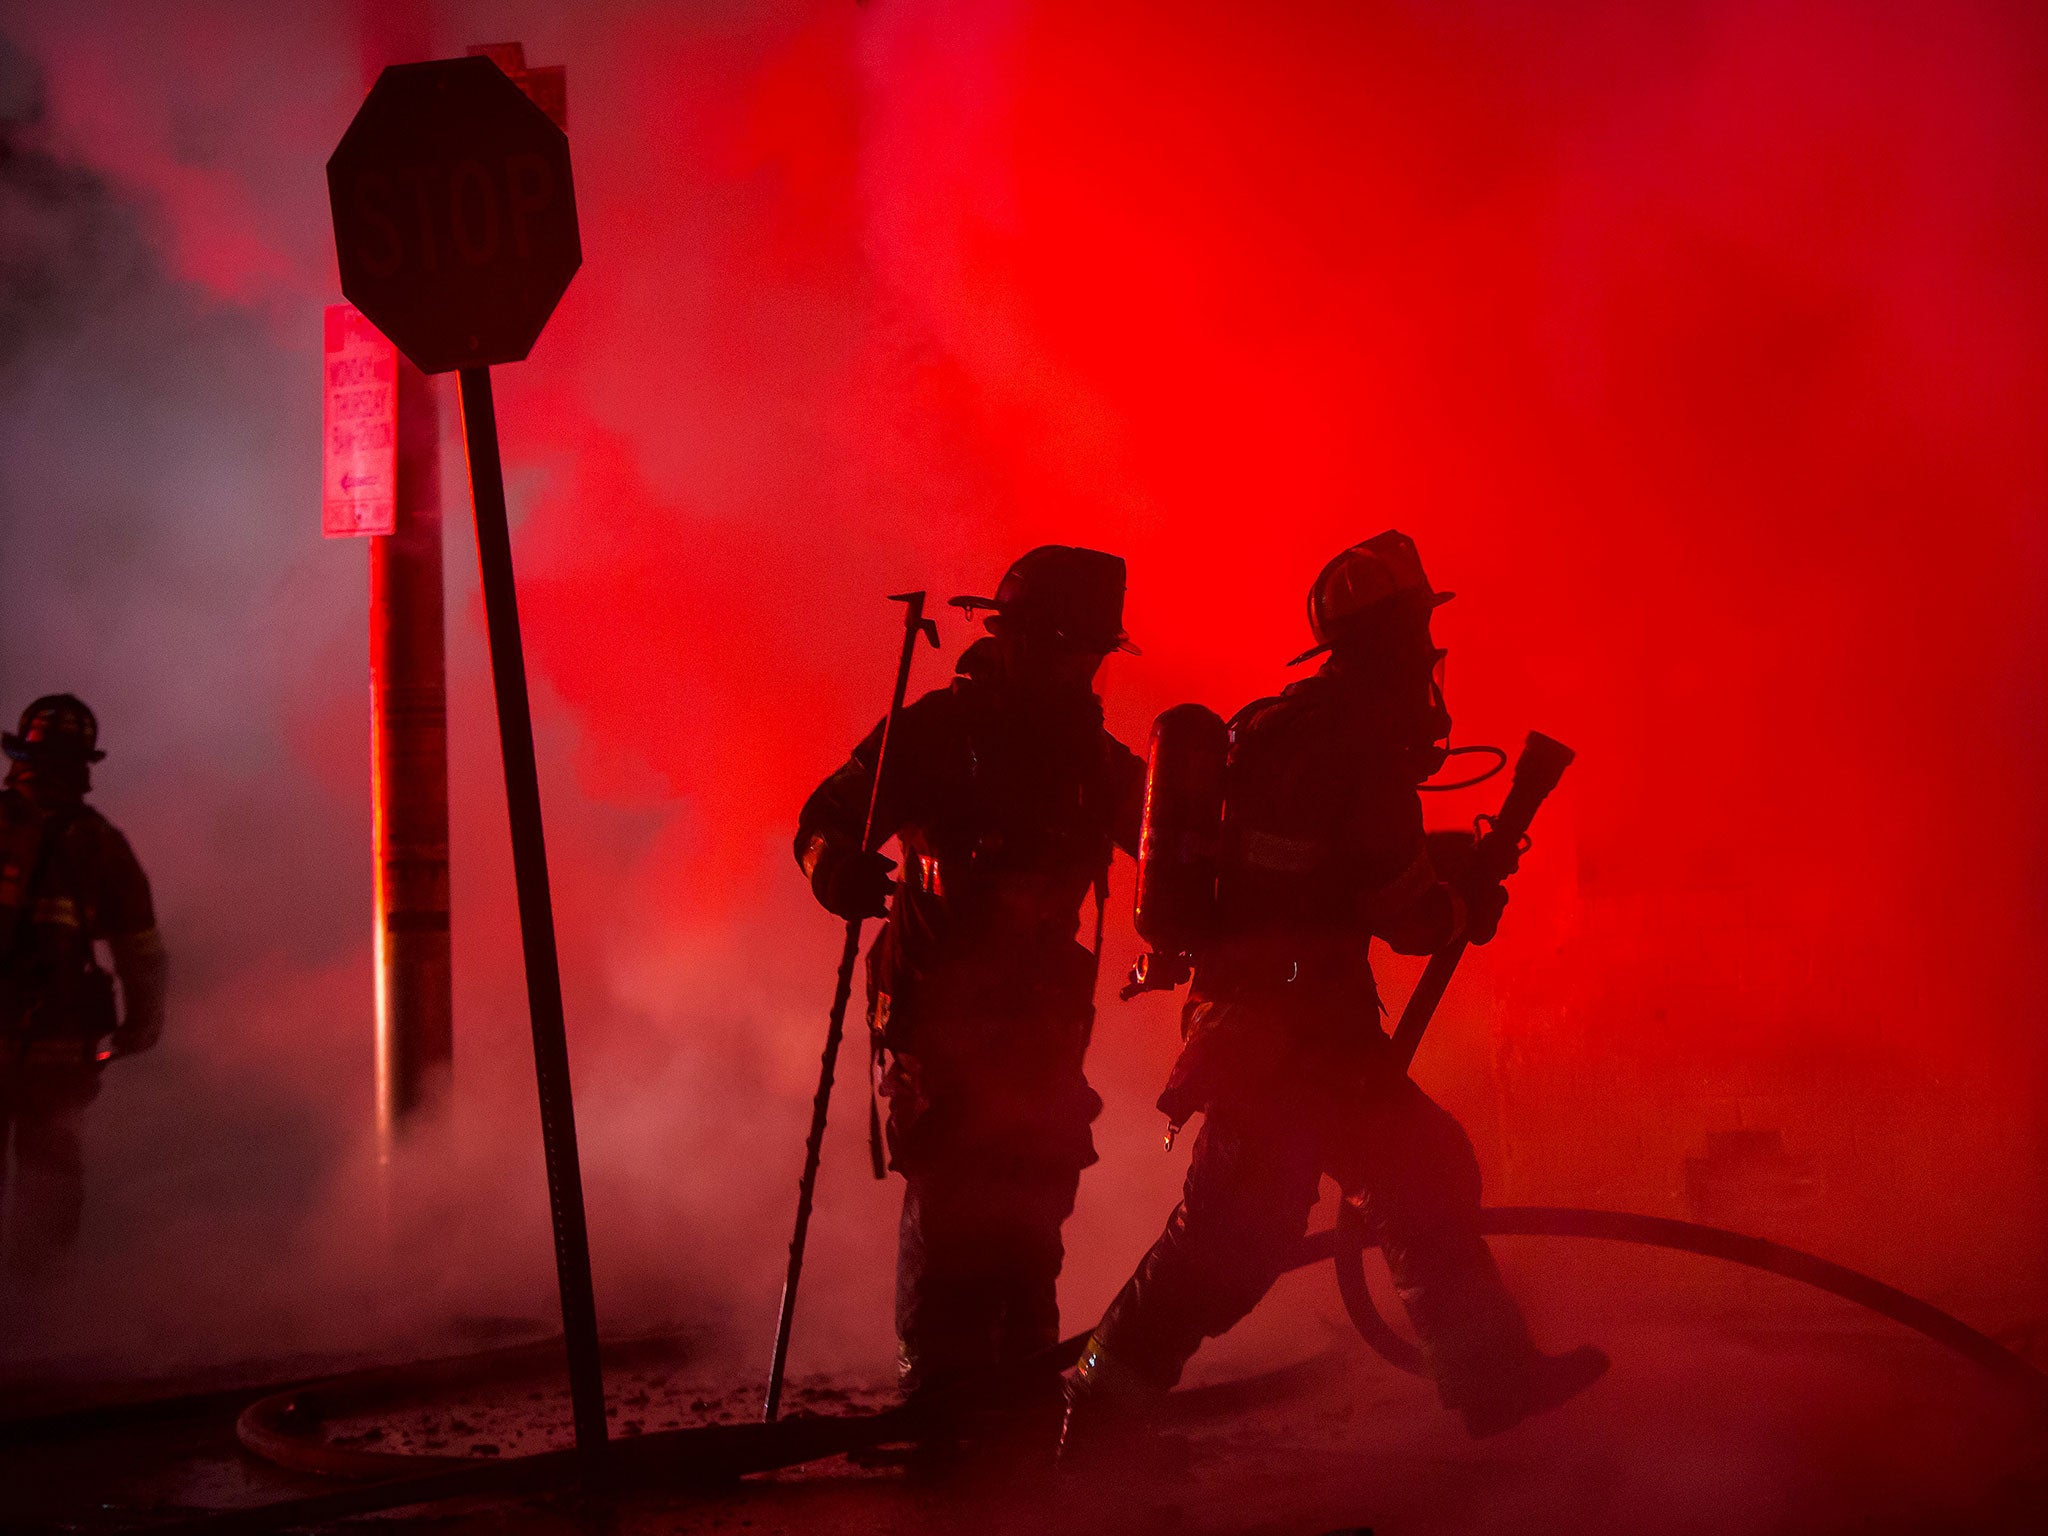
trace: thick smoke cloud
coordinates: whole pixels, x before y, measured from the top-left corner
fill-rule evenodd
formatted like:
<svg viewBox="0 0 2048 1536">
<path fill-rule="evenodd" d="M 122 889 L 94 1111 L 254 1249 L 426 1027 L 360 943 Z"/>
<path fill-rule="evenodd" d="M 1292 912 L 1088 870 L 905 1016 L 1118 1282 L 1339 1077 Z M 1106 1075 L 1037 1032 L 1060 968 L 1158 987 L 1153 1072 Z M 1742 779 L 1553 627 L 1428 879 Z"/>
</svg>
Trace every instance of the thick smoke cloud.
<svg viewBox="0 0 2048 1536">
<path fill-rule="evenodd" d="M 1440 584 L 1460 736 L 1509 744 L 1535 726 L 1580 748 L 1495 947 L 1469 964 L 1418 1070 L 1469 1121 L 1502 1196 L 1680 1212 L 1685 1165 L 1718 1129 L 1773 1129 L 1820 1173 L 1820 1196 L 1773 1230 L 2000 1320 L 2040 1296 L 2039 811 L 2044 470 L 2047 36 L 2028 8 L 1799 5 L 1247 6 L 821 3 L 805 7 L 442 6 L 432 50 L 512 36 L 567 70 L 587 263 L 533 359 L 500 379 L 603 1307 L 611 1325 L 706 1321 L 762 1352 L 835 943 L 786 863 L 793 808 L 880 707 L 899 590 L 980 591 L 1022 547 L 1053 538 L 1126 553 L 1140 657 L 1109 669 L 1111 723 L 1135 744 L 1158 708 L 1191 697 L 1227 710 L 1282 683 L 1308 579 L 1335 548 L 1392 523 L 1416 535 Z M 384 1216 L 368 1169 L 369 995 L 361 551 L 316 540 L 318 306 L 335 298 L 318 168 L 359 97 L 359 47 L 388 17 L 226 4 L 16 9 L 8 18 L 1 675 L 9 700 L 68 685 L 101 707 L 110 753 L 99 798 L 151 864 L 178 973 L 170 1043 L 114 1080 L 93 1118 L 95 1198 L 76 1296 L 6 1347 L 139 1370 L 291 1348 L 413 1344 L 456 1316 L 547 1315 L 549 1277 L 509 880 L 469 540 L 450 502 L 459 1108 Z M 1168 1004 L 1107 1011 L 1093 1069 L 1109 1105 L 1071 1236 L 1070 1313 L 1097 1309 L 1167 1210 L 1178 1175 L 1148 1105 L 1173 1046 Z M 865 1181 L 852 1091 L 831 1139 L 802 1349 L 819 1362 L 885 1350 L 890 1195 Z M 1437 807 L 1448 821 L 1492 804 L 1492 788 Z"/>
</svg>

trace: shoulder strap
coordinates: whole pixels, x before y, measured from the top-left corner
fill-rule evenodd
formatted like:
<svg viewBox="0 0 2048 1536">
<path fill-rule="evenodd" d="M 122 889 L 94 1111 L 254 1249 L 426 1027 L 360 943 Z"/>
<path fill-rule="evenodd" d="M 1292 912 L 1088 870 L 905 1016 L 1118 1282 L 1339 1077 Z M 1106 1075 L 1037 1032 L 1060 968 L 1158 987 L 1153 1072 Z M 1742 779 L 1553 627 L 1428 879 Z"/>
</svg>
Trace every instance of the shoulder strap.
<svg viewBox="0 0 2048 1536">
<path fill-rule="evenodd" d="M 1227 728 L 1234 745 L 1240 732 L 1253 725 L 1261 717 L 1287 701 L 1283 695 L 1273 695 L 1254 699 L 1239 709 L 1227 722 Z"/>
<path fill-rule="evenodd" d="M 75 813 L 68 809 L 47 813 L 37 832 L 36 850 L 32 857 L 8 957 L 10 964 L 17 963 L 32 951 L 34 944 L 34 917 L 41 900 L 54 849 L 63 839 L 73 822 Z"/>
</svg>

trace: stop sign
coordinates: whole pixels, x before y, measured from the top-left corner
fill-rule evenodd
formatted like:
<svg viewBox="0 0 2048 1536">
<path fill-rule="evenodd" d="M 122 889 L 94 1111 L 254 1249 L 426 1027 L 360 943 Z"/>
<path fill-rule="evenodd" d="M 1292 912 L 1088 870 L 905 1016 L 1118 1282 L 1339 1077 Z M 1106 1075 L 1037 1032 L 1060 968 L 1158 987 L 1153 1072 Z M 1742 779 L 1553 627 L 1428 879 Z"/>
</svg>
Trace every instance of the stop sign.
<svg viewBox="0 0 2048 1536">
<path fill-rule="evenodd" d="M 581 261 L 568 143 L 562 131 L 489 58 L 468 57 L 388 67 L 382 72 L 326 166 L 342 288 L 344 295 L 425 373 L 524 360 Z"/>
</svg>

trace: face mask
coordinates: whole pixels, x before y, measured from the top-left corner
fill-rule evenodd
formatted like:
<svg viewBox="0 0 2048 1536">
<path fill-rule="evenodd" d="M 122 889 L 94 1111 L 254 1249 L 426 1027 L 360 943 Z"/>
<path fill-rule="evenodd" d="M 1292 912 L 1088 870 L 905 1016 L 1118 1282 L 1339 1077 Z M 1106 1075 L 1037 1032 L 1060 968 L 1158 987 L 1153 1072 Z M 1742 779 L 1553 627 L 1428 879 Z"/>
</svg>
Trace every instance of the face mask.
<svg viewBox="0 0 2048 1536">
<path fill-rule="evenodd" d="M 1449 739 L 1452 721 L 1445 702 L 1444 689 L 1446 651 L 1435 647 L 1430 653 L 1426 700 L 1418 713 L 1412 736 L 1402 749 L 1411 775 L 1418 784 L 1430 778 L 1442 769 L 1449 756 Z"/>
<path fill-rule="evenodd" d="M 1424 624 L 1383 633 L 1376 642 L 1333 654 L 1326 668 L 1347 679 L 1371 700 L 1367 710 L 1380 729 L 1390 733 L 1405 770 L 1418 785 L 1438 773 L 1450 756 L 1449 738 L 1452 724 L 1444 693 L 1444 671 L 1447 652 L 1434 645 Z"/>
<path fill-rule="evenodd" d="M 1023 631 L 1012 633 L 991 627 L 1002 649 L 1006 681 L 1022 696 L 1049 699 L 1093 699 L 1096 678 L 1105 654 L 1089 648 L 1075 647 L 1046 634 Z"/>
</svg>

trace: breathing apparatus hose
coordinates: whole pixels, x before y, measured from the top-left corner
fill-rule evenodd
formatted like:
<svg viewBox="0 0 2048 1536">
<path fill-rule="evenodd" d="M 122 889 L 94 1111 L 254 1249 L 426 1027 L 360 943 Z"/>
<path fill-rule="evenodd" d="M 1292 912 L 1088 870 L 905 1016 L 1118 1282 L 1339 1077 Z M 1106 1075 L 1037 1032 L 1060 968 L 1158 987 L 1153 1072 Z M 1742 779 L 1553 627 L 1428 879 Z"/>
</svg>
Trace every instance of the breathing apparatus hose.
<svg viewBox="0 0 2048 1536">
<path fill-rule="evenodd" d="M 1484 754 L 1495 759 L 1490 767 L 1463 779 L 1445 783 L 1425 782 L 1417 785 L 1418 791 L 1424 793 L 1444 793 L 1470 788 L 1490 780 L 1506 768 L 1509 756 L 1503 748 L 1490 745 L 1477 744 L 1449 748 L 1444 751 L 1445 759 L 1461 756 Z"/>
<path fill-rule="evenodd" d="M 1717 1258 L 1798 1281 L 1842 1298 L 1914 1330 L 1960 1354 L 2021 1393 L 2039 1410 L 2048 1411 L 2048 1375 L 1989 1337 L 1929 1303 L 1844 1266 L 1768 1240 L 1682 1220 L 1618 1212 L 1558 1207 L 1490 1207 L 1481 1211 L 1480 1231 L 1491 1236 L 1551 1236 L 1625 1242 Z M 1362 1251 L 1372 1245 L 1353 1206 L 1344 1204 L 1336 1227 L 1303 1240 L 1303 1262 L 1327 1255 L 1333 1260 L 1340 1294 L 1356 1331 L 1387 1362 L 1410 1374 L 1428 1375 L 1419 1348 L 1394 1330 L 1377 1309 L 1366 1283 Z"/>
</svg>

